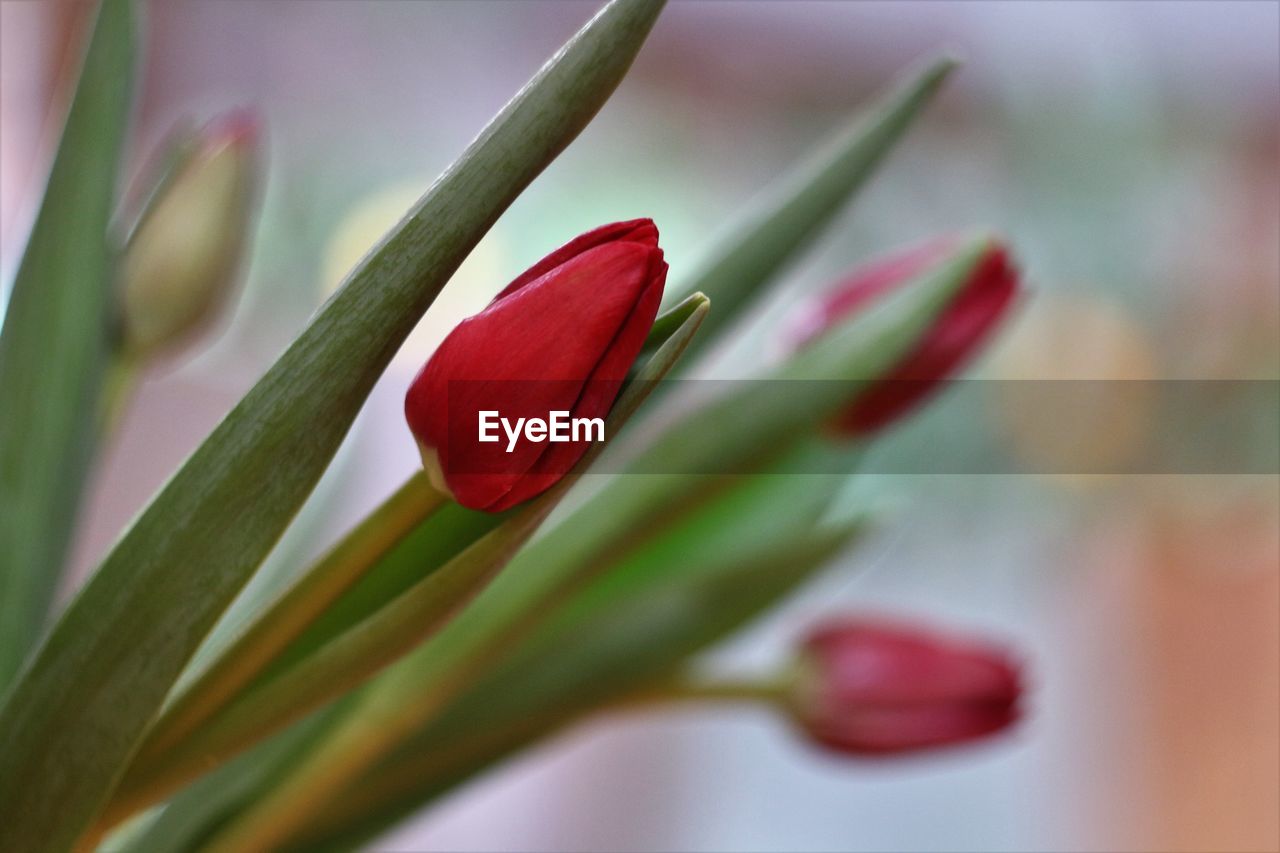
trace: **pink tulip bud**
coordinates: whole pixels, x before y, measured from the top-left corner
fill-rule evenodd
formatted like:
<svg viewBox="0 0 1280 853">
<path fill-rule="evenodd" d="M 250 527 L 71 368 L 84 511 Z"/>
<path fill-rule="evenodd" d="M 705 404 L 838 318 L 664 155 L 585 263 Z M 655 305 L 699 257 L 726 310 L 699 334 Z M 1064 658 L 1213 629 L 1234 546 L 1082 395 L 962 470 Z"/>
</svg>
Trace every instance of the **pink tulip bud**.
<svg viewBox="0 0 1280 853">
<path fill-rule="evenodd" d="M 443 342 L 411 384 L 405 401 L 406 417 L 433 483 L 468 508 L 499 512 L 536 496 L 556 483 L 590 447 L 587 439 L 555 443 L 549 440 L 480 441 L 480 418 L 503 418 L 508 425 L 561 412 L 576 420 L 606 417 L 654 322 L 668 272 L 653 221 L 642 219 L 603 226 L 574 239 L 519 276 L 480 313 L 460 323 Z"/>
<path fill-rule="evenodd" d="M 838 434 L 864 437 L 899 419 L 921 404 L 972 357 L 991 335 L 1012 304 L 1018 288 L 1018 275 L 1004 246 L 993 242 L 974 264 L 970 274 L 922 337 L 893 368 L 863 389 L 832 424 Z M 808 342 L 948 259 L 959 245 L 955 238 L 941 238 L 868 264 L 853 273 L 809 310 L 796 331 L 800 346 Z"/>
<path fill-rule="evenodd" d="M 857 755 L 902 753 L 963 742 L 990 735 L 1010 726 L 1018 717 L 1017 704 L 1022 691 L 1018 668 L 1005 652 L 968 640 L 934 634 L 909 626 L 876 621 L 847 619 L 828 622 L 813 630 L 804 642 L 800 672 L 792 698 L 792 710 L 799 725 L 813 741 L 839 752 Z"/>
</svg>

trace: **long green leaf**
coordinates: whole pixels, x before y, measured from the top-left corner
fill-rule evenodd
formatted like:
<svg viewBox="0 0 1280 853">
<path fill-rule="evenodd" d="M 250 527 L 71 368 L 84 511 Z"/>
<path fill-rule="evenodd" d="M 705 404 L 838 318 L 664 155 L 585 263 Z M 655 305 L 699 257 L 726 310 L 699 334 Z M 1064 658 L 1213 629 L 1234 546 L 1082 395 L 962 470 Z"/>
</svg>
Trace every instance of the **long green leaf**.
<svg viewBox="0 0 1280 853">
<path fill-rule="evenodd" d="M 343 712 L 350 697 L 315 714 L 248 752 L 216 769 L 185 790 L 171 802 L 110 837 L 102 848 L 117 853 L 172 853 L 195 850 L 236 814 L 237 810 L 272 786 L 276 777 L 304 754 Z"/>
<path fill-rule="evenodd" d="M 99 10 L 40 208 L 15 279 L 0 335 L 0 695 L 44 629 L 71 534 L 85 477 L 92 457 L 109 337 L 113 259 L 107 238 L 133 87 L 134 53 L 133 10 L 128 0 L 106 0 Z"/>
<path fill-rule="evenodd" d="M 798 571 L 797 555 L 811 543 L 812 519 L 823 516 L 839 477 L 835 475 L 784 477 L 756 475 L 676 527 L 592 585 L 569 606 L 549 615 L 547 625 L 486 673 L 438 719 L 404 742 L 395 755 L 356 785 L 308 831 L 302 849 L 313 849 L 328 832 L 338 832 L 319 849 L 347 849 L 359 843 L 355 831 L 376 832 L 415 807 L 620 690 L 634 689 L 648 676 L 668 670 L 690 653 L 720 638 L 773 602 L 749 566 L 774 547 L 787 558 L 765 564 L 764 573 Z M 137 853 L 172 853 L 193 849 L 191 839 L 204 839 L 236 810 L 264 798 L 271 785 L 252 781 L 263 776 L 276 780 L 282 766 L 298 759 L 296 750 L 282 758 L 272 740 L 180 793 L 157 823 L 127 847 Z M 825 458 L 834 470 L 848 470 L 858 451 L 830 450 Z M 683 647 L 671 634 L 693 637 Z M 594 604 L 590 609 L 577 606 L 584 598 Z M 636 628 L 645 613 L 654 618 Z"/>
<path fill-rule="evenodd" d="M 796 547 L 809 543 L 816 519 L 823 519 L 863 452 L 861 447 L 814 440 L 763 473 L 740 477 L 725 493 L 675 522 L 655 539 L 626 556 L 566 604 L 546 616 L 538 632 L 489 669 L 435 721 L 426 725 L 343 797 L 337 811 L 320 819 L 350 820 L 364 812 L 380 816 L 379 821 L 357 820 L 372 828 L 461 781 L 504 755 L 617 693 L 634 689 L 725 634 L 771 604 L 769 578 L 799 570 Z M 760 562 L 761 554 L 784 554 L 775 562 Z M 831 472 L 817 476 L 792 472 L 820 469 Z"/>
<path fill-rule="evenodd" d="M 727 636 L 783 598 L 848 545 L 864 526 L 860 518 L 840 525 L 797 530 L 750 552 L 703 559 L 688 576 L 679 569 L 695 567 L 688 562 L 625 595 L 611 598 L 611 606 L 580 615 L 528 644 L 464 695 L 444 715 L 402 743 L 394 753 L 353 785 L 296 838 L 290 850 L 350 849 L 385 830 L 429 801 L 536 739 L 561 728 L 592 709 L 669 674 L 692 655 Z"/>
<path fill-rule="evenodd" d="M 943 57 L 904 75 L 901 81 L 824 142 L 813 154 L 775 180 L 739 217 L 733 218 L 690 274 L 681 278 L 670 294 L 696 291 L 705 292 L 717 307 L 685 364 L 686 370 L 697 360 L 693 357 L 708 346 L 760 296 L 761 290 L 785 265 L 812 243 L 847 201 L 865 184 L 958 63 L 953 58 Z"/>
<path fill-rule="evenodd" d="M 364 573 L 425 519 L 452 501 L 431 486 L 425 471 L 418 471 L 331 549 L 277 596 L 263 612 L 243 629 L 233 644 L 203 672 L 198 680 L 169 703 L 160 719 L 152 726 L 138 752 L 137 760 L 144 759 L 148 752 L 166 752 L 228 704 L 337 599 L 362 577 Z"/>
<path fill-rule="evenodd" d="M 296 341 L 198 449 L 134 523 L 60 621 L 0 713 L 0 802 L 5 803 L 7 841 L 28 851 L 67 849 L 91 823 L 177 676 L 210 628 L 280 536 L 332 457 L 369 390 L 412 327 L 475 244 L 516 196 L 582 129 L 621 80 L 661 9 L 661 0 L 613 0 L 552 59 L 357 268 Z"/>
</svg>

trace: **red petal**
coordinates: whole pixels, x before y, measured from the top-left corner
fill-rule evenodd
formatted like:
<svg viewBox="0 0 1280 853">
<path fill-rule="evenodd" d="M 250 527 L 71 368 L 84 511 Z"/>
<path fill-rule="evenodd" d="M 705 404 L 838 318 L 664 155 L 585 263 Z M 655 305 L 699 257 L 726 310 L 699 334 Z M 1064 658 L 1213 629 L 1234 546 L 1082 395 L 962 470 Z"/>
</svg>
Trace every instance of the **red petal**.
<svg viewBox="0 0 1280 853">
<path fill-rule="evenodd" d="M 648 284 L 584 387 L 572 410 L 573 417 L 605 417 L 611 409 L 631 366 L 642 348 L 655 319 L 663 293 L 667 269 L 660 250 L 654 250 Z M 531 469 L 493 509 L 501 510 L 522 502 L 544 491 L 560 479 L 585 453 L 589 445 L 585 442 L 546 444 L 546 450 Z"/>
<path fill-rule="evenodd" d="M 818 302 L 815 309 L 800 319 L 792 333 L 797 348 L 810 342 L 870 303 L 911 280 L 946 258 L 958 244 L 958 238 L 946 235 L 920 245 L 864 264 L 832 290 L 825 298 Z"/>
<path fill-rule="evenodd" d="M 607 224 L 577 237 L 545 257 L 518 277 L 494 298 L 494 302 L 501 300 L 558 266 L 592 248 L 612 242 L 631 242 L 657 248 L 659 235 L 655 224 L 649 218 Z"/>
<path fill-rule="evenodd" d="M 806 653 L 817 668 L 818 689 L 814 698 L 823 707 L 924 704 L 946 702 L 1011 703 L 1022 693 L 1018 668 L 1005 651 L 985 644 L 883 622 L 860 621 L 830 623 L 811 634 L 805 644 Z"/>
<path fill-rule="evenodd" d="M 963 743 L 994 734 L 1012 725 L 1020 717 L 1017 708 L 1011 705 L 952 704 L 944 705 L 859 710 L 839 719 L 826 720 L 809 728 L 810 735 L 819 742 L 833 749 L 855 755 L 885 755 Z"/>
<path fill-rule="evenodd" d="M 865 389 L 835 423 L 837 430 L 848 434 L 863 435 L 876 431 L 921 404 L 976 353 L 1012 303 L 1017 287 L 1017 275 L 1003 247 L 994 247 L 979 260 L 969 279 L 917 344 L 892 370 Z"/>
</svg>

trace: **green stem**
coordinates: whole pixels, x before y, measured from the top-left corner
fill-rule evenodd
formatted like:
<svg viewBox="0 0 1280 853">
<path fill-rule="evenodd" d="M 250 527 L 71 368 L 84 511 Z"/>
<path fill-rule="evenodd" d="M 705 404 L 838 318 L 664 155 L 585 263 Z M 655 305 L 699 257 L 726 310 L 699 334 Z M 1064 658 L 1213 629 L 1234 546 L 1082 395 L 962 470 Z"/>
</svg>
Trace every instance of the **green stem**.
<svg viewBox="0 0 1280 853">
<path fill-rule="evenodd" d="M 419 471 L 300 577 L 250 623 L 231 646 L 214 661 L 195 682 L 170 704 L 140 747 L 124 782 L 144 776 L 149 764 L 164 756 L 230 705 L 300 635 L 399 542 L 449 499 L 431 486 L 425 472 Z M 101 821 L 110 827 L 154 799 L 144 788 L 141 795 L 112 801 Z M 138 790 L 134 784 L 121 784 L 120 790 Z"/>
<path fill-rule="evenodd" d="M 102 406 L 101 435 L 110 436 L 117 432 L 140 378 L 141 364 L 137 358 L 118 352 L 110 357 L 104 380 Z"/>
<path fill-rule="evenodd" d="M 711 681 L 702 681 L 679 678 L 651 685 L 627 696 L 621 697 L 609 710 L 647 710 L 656 705 L 666 705 L 689 702 L 740 703 L 775 703 L 784 701 L 789 692 L 790 676 L 784 671 L 765 678 L 742 678 Z"/>
<path fill-rule="evenodd" d="M 383 763 L 335 798 L 308 828 L 297 847 L 305 849 L 334 827 L 342 827 L 405 797 L 405 792 L 421 789 L 424 780 L 455 780 L 438 782 L 440 792 L 453 786 L 458 778 L 466 778 L 539 737 L 549 737 L 576 722 L 599 715 L 661 712 L 685 702 L 740 703 L 774 703 L 782 700 L 787 684 L 781 673 L 764 681 L 723 681 L 712 684 L 678 680 L 645 688 L 595 707 L 568 709 L 558 706 L 525 712 L 506 720 L 451 732 L 459 736 L 441 739 L 436 748 L 424 750 L 406 749 L 396 754 L 396 761 Z"/>
</svg>

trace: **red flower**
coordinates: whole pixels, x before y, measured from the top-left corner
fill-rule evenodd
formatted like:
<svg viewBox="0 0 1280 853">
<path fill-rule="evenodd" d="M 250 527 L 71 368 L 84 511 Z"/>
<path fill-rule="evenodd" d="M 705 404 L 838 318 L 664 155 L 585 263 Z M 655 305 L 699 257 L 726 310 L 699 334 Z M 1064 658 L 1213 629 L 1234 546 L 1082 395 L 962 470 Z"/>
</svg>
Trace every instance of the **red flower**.
<svg viewBox="0 0 1280 853">
<path fill-rule="evenodd" d="M 865 436 L 904 416 L 930 396 L 985 343 L 1011 305 L 1018 288 L 1018 276 L 1003 245 L 992 243 L 971 269 L 970 275 L 915 346 L 891 370 L 861 391 L 833 424 L 838 433 L 854 436 Z M 821 301 L 804 318 L 799 330 L 800 344 L 806 343 L 903 285 L 948 259 L 958 245 L 954 238 L 941 238 L 871 263 L 854 272 Z"/>
<path fill-rule="evenodd" d="M 499 512 L 542 493 L 560 479 L 586 451 L 589 442 L 518 441 L 509 451 L 507 436 L 491 443 L 479 441 L 479 413 L 490 410 L 514 425 L 519 418 L 548 419 L 553 411 L 569 412 L 572 418 L 602 418 L 608 413 L 654 321 L 662 295 L 667 269 L 653 222 L 643 219 L 602 226 L 569 242 L 517 278 L 480 313 L 460 323 L 443 342 L 409 387 L 405 405 L 407 419 L 434 483 L 450 492 L 460 504 L 475 509 Z"/>
<path fill-rule="evenodd" d="M 830 622 L 815 629 L 804 642 L 802 674 L 792 704 L 798 723 L 813 740 L 836 751 L 858 755 L 899 753 L 967 741 L 995 733 L 1011 725 L 1018 717 L 1017 703 L 1022 691 L 1018 668 L 1003 651 L 968 641 L 929 633 L 909 626 L 851 619 Z"/>
</svg>

